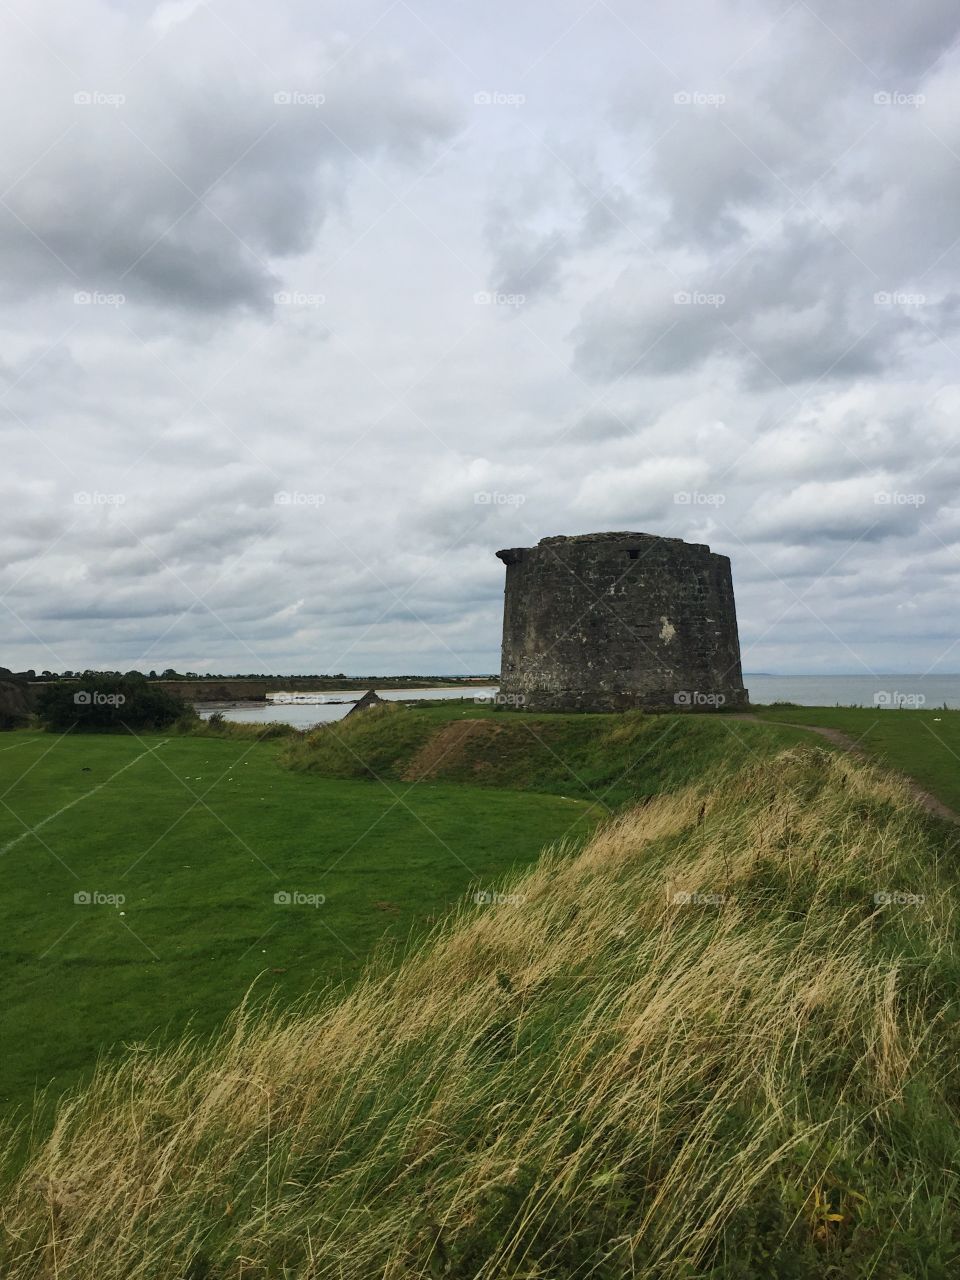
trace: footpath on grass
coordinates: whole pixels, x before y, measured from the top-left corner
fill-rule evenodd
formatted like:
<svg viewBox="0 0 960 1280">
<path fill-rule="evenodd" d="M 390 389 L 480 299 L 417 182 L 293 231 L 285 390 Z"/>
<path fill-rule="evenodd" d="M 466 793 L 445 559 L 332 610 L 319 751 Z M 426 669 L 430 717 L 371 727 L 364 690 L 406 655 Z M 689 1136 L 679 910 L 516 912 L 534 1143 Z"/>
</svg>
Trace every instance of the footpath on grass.
<svg viewBox="0 0 960 1280">
<path fill-rule="evenodd" d="M 734 719 L 755 724 L 778 724 L 816 734 L 838 748 L 867 763 L 880 763 L 897 771 L 913 798 L 933 815 L 960 825 L 960 713 L 947 710 L 891 710 L 876 708 L 824 708 L 772 706 L 735 714 Z"/>
</svg>

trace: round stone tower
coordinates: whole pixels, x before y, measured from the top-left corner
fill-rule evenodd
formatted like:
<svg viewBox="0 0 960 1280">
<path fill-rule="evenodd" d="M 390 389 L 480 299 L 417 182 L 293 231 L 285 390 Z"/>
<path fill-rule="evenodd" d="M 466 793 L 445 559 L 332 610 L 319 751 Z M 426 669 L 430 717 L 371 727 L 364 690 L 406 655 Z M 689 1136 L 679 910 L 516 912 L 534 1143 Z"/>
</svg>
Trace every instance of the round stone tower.
<svg viewBox="0 0 960 1280">
<path fill-rule="evenodd" d="M 613 532 L 543 538 L 535 547 L 506 549 L 495 553 L 507 565 L 500 692 L 532 710 L 613 711 L 631 709 L 707 711 L 747 706 L 747 692 L 743 687 L 730 560 L 702 545 L 641 533 Z"/>
</svg>

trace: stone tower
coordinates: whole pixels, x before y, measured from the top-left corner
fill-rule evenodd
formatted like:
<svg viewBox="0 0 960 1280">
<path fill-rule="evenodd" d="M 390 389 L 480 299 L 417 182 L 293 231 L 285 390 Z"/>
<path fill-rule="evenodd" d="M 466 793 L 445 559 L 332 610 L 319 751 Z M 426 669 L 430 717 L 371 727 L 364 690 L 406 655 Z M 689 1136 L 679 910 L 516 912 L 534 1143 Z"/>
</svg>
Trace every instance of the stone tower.
<svg viewBox="0 0 960 1280">
<path fill-rule="evenodd" d="M 507 565 L 500 692 L 532 710 L 616 711 L 632 708 L 704 711 L 747 706 L 747 692 L 743 687 L 730 560 L 702 545 L 643 533 L 615 532 L 543 538 L 535 547 L 506 549 L 495 553 Z"/>
</svg>

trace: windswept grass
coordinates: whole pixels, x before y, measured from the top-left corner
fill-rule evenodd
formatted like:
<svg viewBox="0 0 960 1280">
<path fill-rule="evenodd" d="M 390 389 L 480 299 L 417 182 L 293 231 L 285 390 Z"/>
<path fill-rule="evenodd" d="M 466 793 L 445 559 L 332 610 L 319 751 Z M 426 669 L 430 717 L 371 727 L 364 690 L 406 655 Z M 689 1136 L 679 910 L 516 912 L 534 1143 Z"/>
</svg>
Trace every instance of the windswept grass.
<svg viewBox="0 0 960 1280">
<path fill-rule="evenodd" d="M 654 798 L 608 825 L 578 854 L 550 852 L 497 903 L 466 906 L 398 968 L 374 970 L 343 999 L 267 1016 L 241 1011 L 219 1042 L 136 1054 L 63 1106 L 54 1133 L 36 1147 L 7 1193 L 0 1270 L 8 1280 L 241 1280 L 450 1276 L 458 1280 L 812 1277 L 954 1276 L 960 1243 L 956 863 L 947 832 L 913 806 L 898 783 L 845 757 L 806 745 L 749 766 L 730 782 Z"/>
<path fill-rule="evenodd" d="M 757 715 L 768 724 L 787 722 L 836 729 L 844 733 L 868 756 L 915 779 L 947 805 L 960 813 L 960 711 L 940 709 L 829 708 L 784 707 L 774 706 L 757 708 Z"/>
</svg>

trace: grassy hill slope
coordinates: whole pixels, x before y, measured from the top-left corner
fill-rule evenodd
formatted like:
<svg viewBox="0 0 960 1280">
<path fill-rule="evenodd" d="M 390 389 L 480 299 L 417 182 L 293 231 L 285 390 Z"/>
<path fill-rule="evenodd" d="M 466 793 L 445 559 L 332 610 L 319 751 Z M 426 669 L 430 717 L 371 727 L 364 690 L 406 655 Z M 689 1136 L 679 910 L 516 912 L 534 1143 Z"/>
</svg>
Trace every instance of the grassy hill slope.
<svg viewBox="0 0 960 1280">
<path fill-rule="evenodd" d="M 749 724 L 718 715 L 645 715 L 640 712 L 612 715 L 537 715 L 456 704 L 408 708 L 393 703 L 325 726 L 285 743 L 280 759 L 295 770 L 336 777 L 361 777 L 420 783 L 446 781 L 564 794 L 586 800 L 599 812 L 610 812 L 629 802 L 733 770 L 810 736 L 784 725 Z"/>
<path fill-rule="evenodd" d="M 68 1106 L 6 1195 L 0 1269 L 9 1280 L 235 1280 L 433 1277 L 478 1280 L 755 1278 L 953 1276 L 960 1256 L 960 1046 L 955 858 L 942 857 L 946 830 L 914 807 L 899 784 L 843 755 L 806 745 L 745 765 L 737 777 L 652 798 L 605 826 L 576 857 L 547 854 L 497 902 L 467 905 L 399 968 L 372 970 L 346 997 L 270 1017 L 241 1014 L 218 1043 L 141 1052 L 106 1070 Z"/>
</svg>

